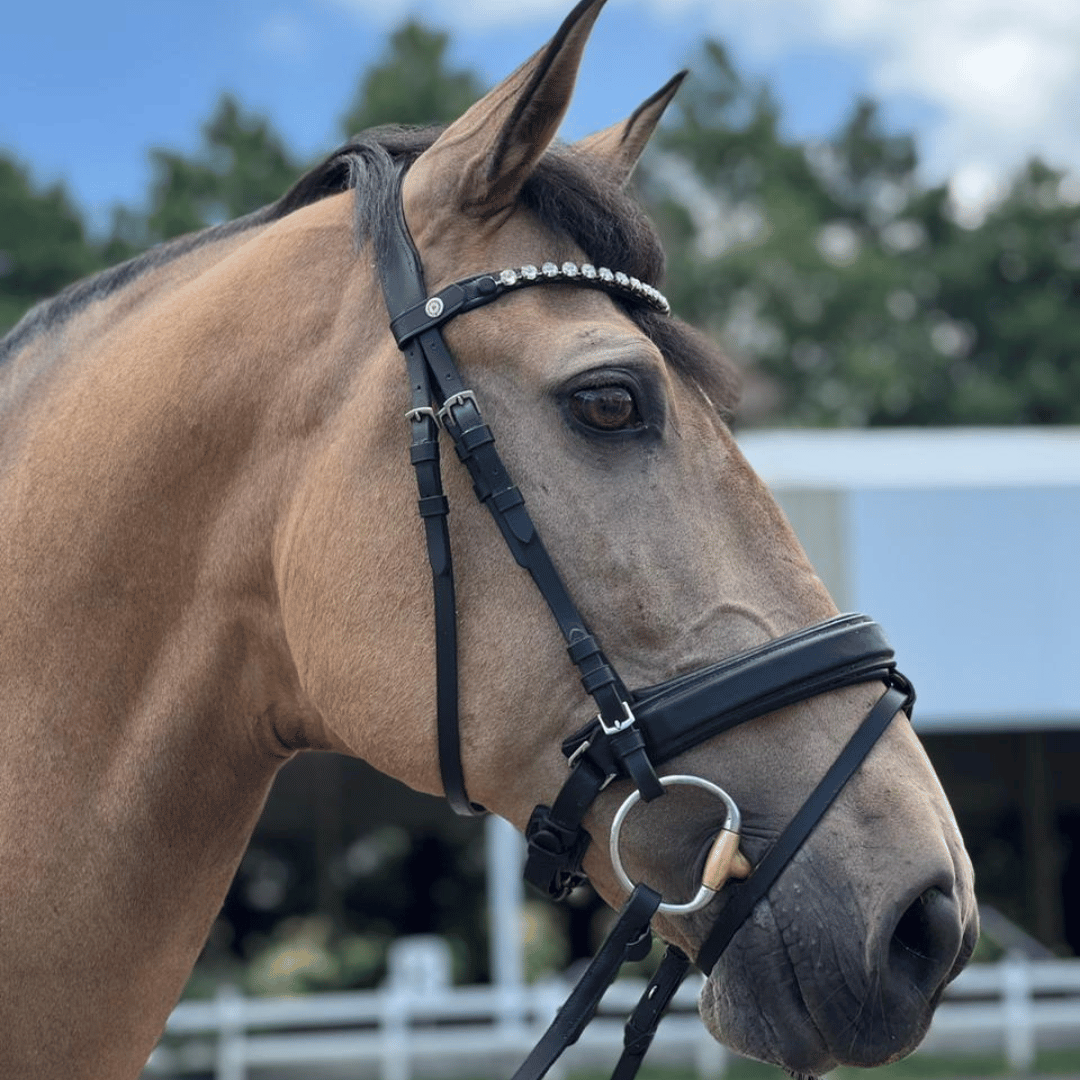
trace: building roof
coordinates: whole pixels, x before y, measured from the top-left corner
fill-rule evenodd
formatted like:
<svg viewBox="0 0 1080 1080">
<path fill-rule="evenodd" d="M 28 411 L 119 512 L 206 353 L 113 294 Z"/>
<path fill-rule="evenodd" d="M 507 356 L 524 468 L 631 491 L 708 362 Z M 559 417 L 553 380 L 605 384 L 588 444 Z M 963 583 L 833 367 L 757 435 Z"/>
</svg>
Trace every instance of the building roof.
<svg viewBox="0 0 1080 1080">
<path fill-rule="evenodd" d="M 737 434 L 740 447 L 759 475 L 774 489 L 807 488 L 828 489 L 1059 486 L 1080 485 L 1080 427 L 1017 427 L 1013 428 L 751 430 Z"/>
</svg>

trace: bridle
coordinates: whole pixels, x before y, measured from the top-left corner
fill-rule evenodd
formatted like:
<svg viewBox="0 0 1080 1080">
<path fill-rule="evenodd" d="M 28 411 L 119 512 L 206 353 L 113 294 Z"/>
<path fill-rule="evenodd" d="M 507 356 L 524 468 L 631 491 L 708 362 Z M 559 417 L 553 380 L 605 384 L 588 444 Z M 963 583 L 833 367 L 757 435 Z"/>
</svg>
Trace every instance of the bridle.
<svg viewBox="0 0 1080 1080">
<path fill-rule="evenodd" d="M 541 264 L 466 277 L 429 296 L 425 290 L 422 265 L 404 219 L 400 192 L 401 170 L 394 212 L 381 222 L 376 239 L 379 271 L 392 331 L 406 361 L 410 385 L 411 460 L 415 470 L 434 589 L 439 764 L 446 798 L 459 815 L 485 812 L 467 798 L 459 743 L 456 615 L 447 500 L 441 483 L 439 429 L 446 430 L 516 562 L 531 575 L 564 637 L 569 657 L 598 708 L 596 719 L 562 744 L 570 772 L 551 806 L 537 805 L 527 827 L 526 879 L 555 899 L 563 899 L 586 878 L 580 866 L 590 839 L 582 823 L 596 796 L 614 779 L 629 778 L 636 788 L 615 816 L 610 846 L 615 873 L 630 887 L 619 856 L 619 829 L 636 800 L 652 801 L 677 782 L 704 786 L 725 803 L 727 817 L 710 853 L 699 894 L 685 905 L 663 905 L 661 896 L 645 884 L 634 885 L 614 927 L 549 1028 L 513 1079 L 538 1080 L 588 1023 L 623 961 L 645 956 L 651 942 L 651 919 L 659 908 L 676 915 L 705 906 L 725 885 L 738 849 L 738 809 L 723 790 L 697 776 L 657 776 L 656 768 L 684 751 L 742 723 L 815 696 L 862 682 L 884 682 L 887 688 L 787 827 L 742 884 L 728 885 L 727 900 L 694 962 L 707 975 L 728 943 L 788 863 L 900 709 L 910 714 L 915 695 L 910 683 L 896 670 L 893 652 L 877 623 L 862 615 L 842 615 L 652 687 L 629 690 L 605 656 L 564 586 L 500 457 L 472 390 L 466 386 L 442 335 L 442 326 L 458 315 L 495 301 L 509 292 L 549 283 L 601 289 L 623 304 L 669 314 L 669 304 L 654 287 L 617 271 L 569 262 Z M 634 1077 L 665 1009 L 689 968 L 689 957 L 671 945 L 627 1025 L 625 1047 L 612 1080 Z"/>
</svg>

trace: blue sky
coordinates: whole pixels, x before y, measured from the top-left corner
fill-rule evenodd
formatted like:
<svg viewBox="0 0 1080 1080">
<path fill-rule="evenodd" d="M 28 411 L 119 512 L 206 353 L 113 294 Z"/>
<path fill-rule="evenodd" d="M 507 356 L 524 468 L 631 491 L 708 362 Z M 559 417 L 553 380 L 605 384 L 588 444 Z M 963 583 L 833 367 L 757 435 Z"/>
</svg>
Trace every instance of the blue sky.
<svg viewBox="0 0 1080 1080">
<path fill-rule="evenodd" d="M 269 115 L 292 148 L 313 158 L 339 142 L 339 120 L 362 70 L 382 52 L 389 30 L 410 13 L 452 31 L 453 59 L 495 81 L 546 40 L 571 5 L 564 0 L 293 0 L 97 0 L 92 4 L 57 1 L 11 5 L 5 12 L 0 80 L 0 146 L 28 163 L 39 183 L 62 179 L 96 222 L 106 222 L 112 204 L 139 204 L 150 180 L 147 153 L 152 146 L 191 149 L 221 92 L 234 92 L 247 108 Z M 574 138 L 616 121 L 687 63 L 706 31 L 726 40 L 741 70 L 768 79 L 781 100 L 788 133 L 806 139 L 833 132 L 860 92 L 882 100 L 890 127 L 918 134 L 928 180 L 954 176 L 960 190 L 989 190 L 1033 151 L 1060 165 L 1080 167 L 1080 4 L 1073 0 L 788 0 L 610 0 L 594 33 L 565 135 Z"/>
</svg>

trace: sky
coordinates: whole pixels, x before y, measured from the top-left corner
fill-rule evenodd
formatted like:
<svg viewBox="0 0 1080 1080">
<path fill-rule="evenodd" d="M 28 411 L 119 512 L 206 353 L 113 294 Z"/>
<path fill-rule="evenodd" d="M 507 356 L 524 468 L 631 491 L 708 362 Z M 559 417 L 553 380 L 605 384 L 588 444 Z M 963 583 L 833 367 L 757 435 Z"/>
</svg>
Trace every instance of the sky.
<svg viewBox="0 0 1080 1080">
<path fill-rule="evenodd" d="M 0 148 L 28 164 L 37 184 L 62 180 L 96 227 L 105 228 L 113 205 L 141 206 L 151 178 L 147 152 L 155 145 L 190 152 L 222 91 L 233 92 L 247 109 L 268 115 L 293 150 L 312 159 L 334 148 L 342 136 L 339 123 L 363 70 L 383 53 L 388 33 L 408 15 L 452 33 L 452 64 L 474 68 L 489 82 L 497 81 L 548 39 L 572 5 L 569 0 L 184 0 L 55 0 L 8 5 L 0 31 Z M 725 41 L 740 71 L 770 83 L 781 104 L 785 133 L 800 139 L 826 138 L 840 126 L 860 93 L 879 100 L 888 128 L 917 136 L 924 182 L 950 182 L 955 197 L 976 209 L 989 203 L 1011 174 L 1033 154 L 1080 177 L 1080 0 L 610 0 L 593 33 L 564 135 L 572 140 L 621 119 L 679 69 L 693 65 L 694 53 L 706 33 Z"/>
</svg>

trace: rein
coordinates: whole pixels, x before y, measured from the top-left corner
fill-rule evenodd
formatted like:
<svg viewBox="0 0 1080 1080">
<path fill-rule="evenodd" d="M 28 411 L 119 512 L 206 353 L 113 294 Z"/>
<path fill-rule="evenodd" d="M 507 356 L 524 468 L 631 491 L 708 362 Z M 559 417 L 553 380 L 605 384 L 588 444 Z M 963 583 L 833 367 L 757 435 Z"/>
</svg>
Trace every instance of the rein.
<svg viewBox="0 0 1080 1080">
<path fill-rule="evenodd" d="M 910 713 L 915 695 L 910 683 L 896 670 L 894 654 L 879 626 L 864 615 L 842 615 L 652 687 L 628 690 L 585 623 L 561 579 L 499 454 L 473 391 L 466 386 L 440 331 L 449 320 L 524 287 L 561 283 L 604 290 L 622 303 L 670 314 L 668 301 L 652 286 L 604 267 L 553 262 L 468 277 L 427 296 L 420 258 L 405 223 L 399 187 L 395 213 L 383 224 L 378 265 L 392 331 L 405 359 L 410 382 L 411 460 L 415 470 L 434 591 L 439 764 L 446 798 L 456 813 L 474 815 L 485 811 L 467 797 L 460 752 L 455 594 L 446 498 L 441 481 L 439 430 L 445 429 L 517 563 L 530 574 L 566 641 L 567 652 L 598 709 L 596 719 L 563 743 L 569 776 L 551 806 L 537 805 L 527 826 L 526 879 L 556 900 L 563 899 L 586 878 L 580 866 L 591 837 L 581 824 L 600 791 L 615 779 L 629 778 L 636 788 L 616 816 L 610 844 L 613 866 L 631 892 L 610 934 L 513 1080 L 538 1080 L 581 1033 L 624 961 L 645 957 L 651 947 L 651 920 L 658 910 L 679 914 L 702 907 L 724 888 L 726 901 L 695 961 L 706 975 L 899 711 Z M 743 883 L 728 884 L 738 852 L 739 811 L 723 790 L 695 776 L 657 776 L 656 768 L 684 751 L 742 723 L 820 694 L 865 682 L 884 682 L 887 688 L 798 812 Z M 645 884 L 633 885 L 622 871 L 618 847 L 619 828 L 634 803 L 659 798 L 673 782 L 703 785 L 725 803 L 728 815 L 708 857 L 700 893 L 687 905 L 663 904 L 661 896 Z M 625 1028 L 624 1050 L 611 1080 L 632 1080 L 665 1010 L 689 969 L 690 958 L 671 945 Z"/>
</svg>

